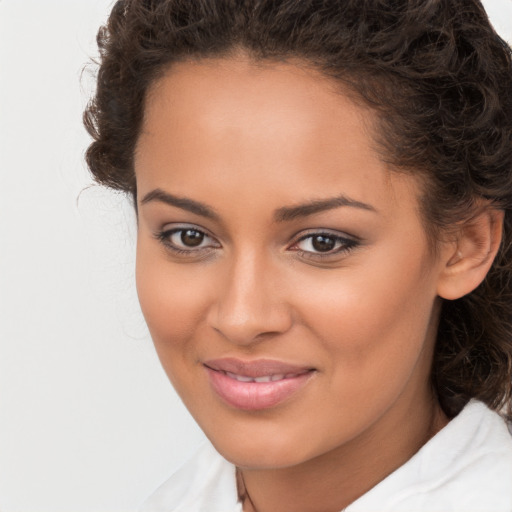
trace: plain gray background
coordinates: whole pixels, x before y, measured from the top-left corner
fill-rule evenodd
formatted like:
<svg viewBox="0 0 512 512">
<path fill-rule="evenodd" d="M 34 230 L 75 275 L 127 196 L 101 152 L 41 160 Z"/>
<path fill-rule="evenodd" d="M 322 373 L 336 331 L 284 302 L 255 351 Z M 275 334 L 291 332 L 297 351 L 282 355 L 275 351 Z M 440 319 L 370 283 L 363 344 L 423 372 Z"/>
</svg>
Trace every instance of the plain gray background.
<svg viewBox="0 0 512 512">
<path fill-rule="evenodd" d="M 92 186 L 82 158 L 88 139 L 81 124 L 81 114 L 92 87 L 91 73 L 82 67 L 95 52 L 95 34 L 112 4 L 111 0 L 0 0 L 0 511 L 5 512 L 130 512 L 181 463 L 203 437 L 174 393 L 160 367 L 138 307 L 134 285 L 134 217 L 130 204 L 123 196 Z M 512 0 L 488 0 L 483 1 L 499 33 L 512 42 Z"/>
</svg>

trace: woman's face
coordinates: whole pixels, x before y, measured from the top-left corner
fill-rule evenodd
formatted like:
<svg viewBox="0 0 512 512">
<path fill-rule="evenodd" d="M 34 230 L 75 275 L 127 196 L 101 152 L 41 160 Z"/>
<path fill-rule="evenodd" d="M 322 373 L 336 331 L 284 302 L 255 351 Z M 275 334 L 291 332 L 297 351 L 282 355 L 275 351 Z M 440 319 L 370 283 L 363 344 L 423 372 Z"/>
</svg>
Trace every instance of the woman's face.
<svg viewBox="0 0 512 512">
<path fill-rule="evenodd" d="M 141 306 L 165 371 L 193 416 L 220 452 L 239 466 L 256 468 L 287 467 L 370 440 L 397 438 L 397 428 L 419 416 L 431 397 L 429 378 L 438 307 L 436 289 L 442 265 L 431 255 L 419 213 L 418 185 L 414 178 L 389 171 L 374 150 L 370 130 L 373 115 L 338 92 L 328 79 L 294 64 L 258 64 L 241 58 L 176 64 L 150 91 L 135 159 L 139 213 L 137 263 L 137 284 Z"/>
</svg>

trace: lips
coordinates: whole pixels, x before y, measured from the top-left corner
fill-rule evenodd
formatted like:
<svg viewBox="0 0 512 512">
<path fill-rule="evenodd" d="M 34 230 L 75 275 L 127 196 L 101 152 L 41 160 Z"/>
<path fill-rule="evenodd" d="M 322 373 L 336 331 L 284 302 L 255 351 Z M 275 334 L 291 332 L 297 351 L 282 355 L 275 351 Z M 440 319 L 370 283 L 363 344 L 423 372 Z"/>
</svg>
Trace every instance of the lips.
<svg viewBox="0 0 512 512">
<path fill-rule="evenodd" d="M 277 374 L 265 375 L 258 377 L 251 377 L 243 375 L 239 375 L 231 372 L 224 372 L 227 376 L 240 382 L 260 382 L 258 383 L 267 382 L 273 382 L 289 378 L 295 377 L 299 374 Z"/>
<path fill-rule="evenodd" d="M 231 358 L 210 360 L 203 363 L 214 391 L 222 400 L 233 407 L 244 410 L 254 410 L 267 409 L 278 405 L 287 400 L 306 384 L 315 371 L 313 368 L 294 365 L 279 361 L 271 360 L 259 360 L 247 362 Z"/>
</svg>

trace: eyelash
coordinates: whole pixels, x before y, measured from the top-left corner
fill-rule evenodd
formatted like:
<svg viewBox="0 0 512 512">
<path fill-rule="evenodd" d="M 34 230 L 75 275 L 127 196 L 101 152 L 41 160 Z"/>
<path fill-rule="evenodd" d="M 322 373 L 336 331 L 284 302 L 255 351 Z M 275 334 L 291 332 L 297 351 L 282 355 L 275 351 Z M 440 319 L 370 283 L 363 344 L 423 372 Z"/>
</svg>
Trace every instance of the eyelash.
<svg viewBox="0 0 512 512">
<path fill-rule="evenodd" d="M 301 258 L 312 260 L 323 260 L 337 255 L 346 254 L 353 250 L 360 244 L 359 240 L 343 236 L 327 231 L 318 230 L 304 234 L 291 245 L 289 249 L 295 251 Z M 155 234 L 155 238 L 161 242 L 168 250 L 178 256 L 201 256 L 211 252 L 211 250 L 220 247 L 220 244 L 214 247 L 204 247 L 185 249 L 177 247 L 171 240 L 171 236 L 188 231 L 198 233 L 204 237 L 200 244 L 206 239 L 215 240 L 203 230 L 192 226 L 186 226 L 160 231 Z M 309 239 L 322 236 L 331 239 L 334 243 L 334 247 L 339 246 L 336 250 L 323 253 L 304 250 L 295 247 L 302 242 Z"/>
<path fill-rule="evenodd" d="M 204 238 L 201 242 L 202 243 L 204 239 L 208 238 L 213 239 L 213 237 L 209 236 L 206 232 L 193 226 L 187 226 L 183 227 L 175 228 L 157 232 L 155 236 L 165 247 L 173 253 L 179 256 L 184 256 L 203 255 L 207 250 L 209 253 L 212 248 L 210 247 L 183 249 L 178 247 L 171 241 L 171 237 L 176 234 L 182 233 L 186 231 L 191 231 L 204 236 Z"/>
<path fill-rule="evenodd" d="M 302 236 L 292 245 L 291 249 L 295 250 L 303 259 L 321 260 L 340 255 L 345 255 L 357 247 L 361 243 L 356 239 L 326 231 L 312 231 Z M 338 246 L 337 249 L 329 251 L 324 253 L 320 252 L 307 251 L 302 249 L 293 249 L 293 247 L 306 240 L 311 239 L 311 244 L 314 237 L 323 237 L 328 238 L 334 241 L 335 247 Z"/>
</svg>

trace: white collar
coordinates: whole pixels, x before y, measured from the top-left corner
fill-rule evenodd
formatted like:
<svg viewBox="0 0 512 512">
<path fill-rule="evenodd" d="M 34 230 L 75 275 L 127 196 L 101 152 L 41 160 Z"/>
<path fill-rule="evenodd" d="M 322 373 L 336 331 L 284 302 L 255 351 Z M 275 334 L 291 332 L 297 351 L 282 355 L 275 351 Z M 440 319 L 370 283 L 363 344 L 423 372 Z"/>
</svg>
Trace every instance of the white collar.
<svg viewBox="0 0 512 512">
<path fill-rule="evenodd" d="M 346 508 L 344 512 L 512 512 L 512 439 L 503 420 L 481 402 L 472 400 L 463 411 L 426 444 L 407 462 Z M 238 500 L 236 485 L 235 467 L 220 456 L 209 442 L 205 442 L 191 459 L 154 493 L 144 505 L 140 512 L 242 512 L 242 507 Z"/>
</svg>

